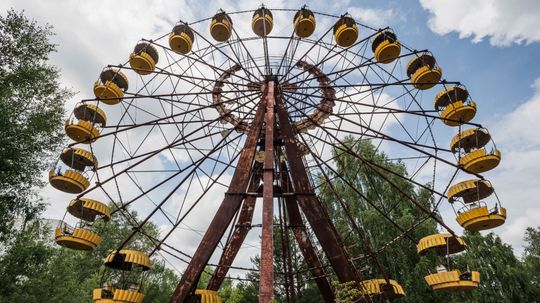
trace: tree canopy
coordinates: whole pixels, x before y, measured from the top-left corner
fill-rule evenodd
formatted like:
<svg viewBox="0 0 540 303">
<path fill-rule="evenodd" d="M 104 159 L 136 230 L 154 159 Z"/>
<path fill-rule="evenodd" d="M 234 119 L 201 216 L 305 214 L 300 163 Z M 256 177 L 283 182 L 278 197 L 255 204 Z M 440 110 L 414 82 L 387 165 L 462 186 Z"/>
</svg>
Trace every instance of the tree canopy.
<svg viewBox="0 0 540 303">
<path fill-rule="evenodd" d="M 4 16 L 0 16 L 0 134 L 0 205 L 0 241 L 6 240 L 7 234 L 13 230 L 14 223 L 17 218 L 22 218 L 23 222 L 33 218 L 43 207 L 36 190 L 43 185 L 40 174 L 49 167 L 51 158 L 56 155 L 63 139 L 62 130 L 64 110 L 62 105 L 71 95 L 70 91 L 62 87 L 59 81 L 59 70 L 48 62 L 50 54 L 57 48 L 50 40 L 53 34 L 50 25 L 42 26 L 24 16 L 22 12 L 11 10 Z"/>
</svg>

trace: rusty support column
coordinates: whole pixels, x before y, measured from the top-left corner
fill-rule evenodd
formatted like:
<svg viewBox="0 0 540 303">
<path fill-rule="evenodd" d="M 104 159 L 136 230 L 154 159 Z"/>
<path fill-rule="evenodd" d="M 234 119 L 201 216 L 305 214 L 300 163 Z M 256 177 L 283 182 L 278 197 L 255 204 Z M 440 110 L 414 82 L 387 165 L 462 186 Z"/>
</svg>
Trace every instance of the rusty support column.
<svg viewBox="0 0 540 303">
<path fill-rule="evenodd" d="M 289 226 L 292 230 L 301 252 L 306 262 L 316 284 L 325 302 L 330 303 L 335 301 L 335 299 L 332 288 L 326 276 L 326 273 L 316 253 L 309 236 L 306 231 L 300 212 L 297 202 L 294 197 L 290 195 L 284 196 L 289 222 Z M 281 180 L 283 189 L 286 191 L 292 190 L 292 186 L 289 179 L 286 165 L 284 162 L 281 166 Z"/>
<path fill-rule="evenodd" d="M 355 270 L 337 233 L 324 208 L 315 193 L 308 178 L 306 168 L 300 155 L 298 144 L 293 128 L 289 119 L 289 115 L 283 103 L 278 95 L 276 99 L 278 120 L 286 153 L 288 166 L 290 170 L 292 184 L 293 184 L 296 199 L 314 232 L 319 242 L 336 273 L 340 282 L 354 281 L 359 279 L 359 273 Z"/>
<path fill-rule="evenodd" d="M 262 98 L 252 123 L 229 187 L 221 204 L 198 247 L 191 261 L 188 265 L 170 301 L 172 303 L 184 303 L 188 297 L 194 290 L 200 276 L 228 226 L 237 212 L 245 196 L 251 174 L 256 148 L 263 122 L 266 105 L 266 99 Z"/>
<path fill-rule="evenodd" d="M 242 244 L 251 228 L 256 199 L 256 195 L 248 195 L 244 200 L 239 216 L 237 224 L 230 240 L 225 247 L 217 267 L 208 284 L 207 289 L 217 291 L 220 287 Z M 248 193 L 255 193 L 260 183 L 261 177 L 262 164 L 257 162 L 254 163 L 252 177 L 250 185 L 248 189 Z"/>
<path fill-rule="evenodd" d="M 270 303 L 273 298 L 273 284 L 274 280 L 273 261 L 273 203 L 274 197 L 273 190 L 274 168 L 274 97 L 274 82 L 269 80 L 267 84 L 266 107 L 265 142 L 265 156 L 263 170 L 263 197 L 262 220 L 261 266 L 259 290 L 259 303 Z"/>
</svg>

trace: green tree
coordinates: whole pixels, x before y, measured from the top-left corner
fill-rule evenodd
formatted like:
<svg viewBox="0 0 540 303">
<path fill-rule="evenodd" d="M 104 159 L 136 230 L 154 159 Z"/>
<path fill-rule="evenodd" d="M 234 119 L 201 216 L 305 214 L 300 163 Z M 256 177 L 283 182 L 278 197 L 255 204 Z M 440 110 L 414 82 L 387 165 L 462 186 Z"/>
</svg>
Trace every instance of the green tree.
<svg viewBox="0 0 540 303">
<path fill-rule="evenodd" d="M 49 41 L 53 34 L 49 25 L 41 26 L 24 16 L 22 12 L 11 10 L 4 16 L 0 16 L 0 134 L 0 205 L 0 241 L 5 241 L 13 229 L 16 218 L 20 217 L 25 222 L 35 217 L 44 206 L 35 191 L 43 185 L 40 174 L 49 166 L 51 157 L 56 154 L 62 142 L 63 108 L 64 101 L 71 96 L 71 92 L 61 87 L 59 80 L 59 70 L 48 63 L 49 55 L 56 50 L 56 46 Z"/>
<path fill-rule="evenodd" d="M 399 225 L 405 227 L 410 226 L 425 214 L 386 182 L 381 175 L 389 179 L 403 191 L 427 208 L 432 209 L 433 200 L 428 190 L 413 190 L 411 183 L 406 181 L 407 173 L 406 168 L 403 164 L 390 162 L 382 152 L 377 152 L 374 146 L 367 140 L 357 142 L 349 136 L 344 142 L 346 146 L 333 150 L 336 157 L 336 170 L 329 169 L 328 174 L 332 182 L 326 185 L 323 179 L 322 197 L 342 238 L 348 241 L 350 254 L 354 256 L 365 254 L 367 248 L 356 234 L 351 232 L 351 226 L 336 198 L 336 191 L 341 196 L 358 225 L 365 234 L 371 247 L 377 248 L 396 237 L 400 232 L 387 220 L 382 217 L 358 192 L 362 194 L 378 207 L 384 210 L 392 209 L 388 216 Z M 478 233 L 465 233 L 464 239 L 469 249 L 464 253 L 451 257 L 450 263 L 459 269 L 467 269 L 479 271 L 481 275 L 481 283 L 478 290 L 446 293 L 434 292 L 428 286 L 423 277 L 437 265 L 446 261 L 432 254 L 422 257 L 418 257 L 415 244 L 407 239 L 400 240 L 382 254 L 380 259 L 390 278 L 397 280 L 404 288 L 407 296 L 399 302 L 476 302 L 480 303 L 497 302 L 534 302 L 539 295 L 530 274 L 540 272 L 539 260 L 540 252 L 540 231 L 529 229 L 527 237 L 526 260 L 525 265 L 516 258 L 510 246 L 502 242 L 500 238 L 492 233 L 484 236 Z M 436 223 L 432 220 L 428 220 L 408 235 L 417 240 L 429 234 L 437 233 Z M 391 174 L 381 169 L 377 172 L 363 164 L 360 160 L 343 150 L 352 151 L 378 165 L 399 175 Z M 363 265 L 365 278 L 380 278 L 378 270 L 368 258 Z M 343 299 L 355 294 L 347 284 L 338 289 Z"/>
<path fill-rule="evenodd" d="M 335 168 L 327 168 L 325 175 L 318 179 L 321 184 L 321 199 L 326 206 L 339 234 L 349 248 L 350 256 L 367 256 L 368 248 L 358 233 L 351 229 L 351 223 L 341 205 L 340 200 L 346 207 L 361 231 L 365 234 L 366 241 L 371 249 L 377 249 L 399 236 L 402 232 L 376 210 L 378 208 L 387 214 L 389 218 L 398 225 L 405 228 L 412 225 L 426 214 L 405 197 L 384 178 L 390 180 L 398 188 L 427 209 L 432 208 L 433 199 L 428 189 L 415 190 L 412 184 L 407 181 L 407 172 L 404 164 L 389 161 L 385 154 L 376 150 L 369 140 L 357 141 L 352 137 L 348 137 L 343 141 L 344 145 L 334 148 Z M 437 295 L 432 292 L 424 281 L 424 277 L 434 265 L 434 259 L 418 256 L 415 244 L 406 237 L 397 241 L 379 255 L 379 260 L 390 278 L 398 281 L 404 288 L 407 294 L 402 302 L 428 302 L 435 301 Z M 407 235 L 411 238 L 417 239 L 437 232 L 435 221 L 427 220 Z M 364 278 L 382 278 L 378 268 L 372 259 L 365 258 L 365 264 L 360 265 L 364 270 Z M 355 155 L 359 155 L 382 168 L 369 167 L 360 161 Z"/>
<path fill-rule="evenodd" d="M 529 227 L 526 231 L 525 238 L 526 244 L 524 256 L 524 263 L 525 271 L 530 274 L 530 287 L 536 292 L 536 296 L 540 298 L 540 231 L 540 227 L 535 228 Z"/>
</svg>

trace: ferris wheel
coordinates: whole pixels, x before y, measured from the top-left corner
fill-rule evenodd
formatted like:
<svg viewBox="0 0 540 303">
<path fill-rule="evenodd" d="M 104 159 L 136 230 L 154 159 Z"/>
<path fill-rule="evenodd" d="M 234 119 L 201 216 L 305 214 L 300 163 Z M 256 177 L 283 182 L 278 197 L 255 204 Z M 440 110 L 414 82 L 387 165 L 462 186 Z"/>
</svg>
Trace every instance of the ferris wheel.
<svg viewBox="0 0 540 303">
<path fill-rule="evenodd" d="M 284 273 L 274 271 L 274 239 L 282 239 L 287 247 L 298 247 L 325 302 L 335 301 L 330 276 L 342 282 L 354 281 L 366 302 L 405 297 L 405 289 L 387 274 L 378 254 L 395 248 L 401 238 L 416 246 L 421 256 L 431 250 L 442 257 L 466 250 L 465 241 L 438 216 L 439 209 L 448 204 L 455 210 L 457 223 L 467 230 L 476 231 L 494 228 L 506 222 L 506 209 L 501 206 L 492 184 L 480 174 L 495 168 L 502 158 L 487 129 L 472 121 L 478 108 L 463 84 L 445 79 L 433 53 L 408 47 L 391 28 L 375 29 L 348 14 L 338 15 L 312 11 L 306 5 L 300 9 L 270 9 L 263 6 L 254 10 L 227 12 L 219 10 L 214 16 L 193 22 L 180 21 L 162 36 L 137 41 L 126 63 L 106 65 L 93 85 L 95 97 L 79 102 L 64 126 L 71 143 L 63 150 L 49 176 L 51 186 L 76 196 L 68 203 L 66 215 L 78 222 L 74 227 L 63 220 L 54 233 L 57 244 L 74 249 L 91 250 L 100 244 L 101 238 L 92 227 L 97 220 L 108 220 L 113 216 L 126 216 L 134 231 L 104 260 L 107 280 L 92 293 L 95 302 L 142 302 L 145 294 L 141 283 L 156 257 L 183 262 L 184 270 L 171 302 L 222 302 L 217 292 L 224 280 L 234 278 L 229 272 L 259 272 L 259 302 L 271 302 L 278 275 L 285 275 L 287 300 L 294 298 L 295 269 L 286 264 Z M 391 223 L 398 235 L 380 247 L 371 247 L 364 228 L 350 216 L 343 218 L 368 250 L 360 256 L 349 255 L 346 240 L 339 235 L 320 197 L 321 183 L 331 190 L 334 207 L 350 213 L 340 191 L 332 186 L 334 180 L 360 197 L 377 215 Z M 411 203 L 421 214 L 413 225 L 405 226 L 392 219 L 392 204 L 386 209 L 336 171 L 336 159 L 344 153 L 384 183 L 384 187 L 399 193 L 400 203 Z M 432 273 L 426 272 L 425 282 L 434 290 L 466 290 L 479 287 L 480 273 L 463 269 L 439 267 Z M 404 165 L 409 173 L 396 172 L 360 153 L 352 145 L 367 140 L 391 161 Z M 414 240 L 409 233 L 428 219 L 437 222 L 441 233 Z M 395 183 L 396 178 L 411 188 L 427 191 L 433 204 L 424 204 Z M 260 269 L 236 265 L 235 258 L 260 254 Z M 138 233 L 155 244 L 152 251 L 139 251 L 131 242 Z M 207 266 L 214 268 L 207 289 L 196 289 L 199 278 Z M 151 221 L 160 226 L 161 234 L 156 238 L 144 233 L 144 225 Z M 130 216 L 127 207 L 136 208 L 142 219 L 136 221 Z M 440 136 L 442 128 L 451 128 L 455 137 Z M 281 258 L 288 265 L 286 251 Z M 375 269 L 366 272 L 367 263 Z"/>
</svg>

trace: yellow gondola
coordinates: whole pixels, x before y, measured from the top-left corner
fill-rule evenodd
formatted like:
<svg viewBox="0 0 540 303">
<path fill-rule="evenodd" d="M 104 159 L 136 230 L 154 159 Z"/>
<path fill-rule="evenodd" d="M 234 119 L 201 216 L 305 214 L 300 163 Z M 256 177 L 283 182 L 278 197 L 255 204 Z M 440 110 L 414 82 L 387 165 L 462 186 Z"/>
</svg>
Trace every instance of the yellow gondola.
<svg viewBox="0 0 540 303">
<path fill-rule="evenodd" d="M 97 160 L 94 155 L 90 152 L 84 149 L 80 148 L 66 148 L 61 153 L 60 157 L 61 161 L 70 167 L 80 171 L 84 171 L 88 167 L 96 168 L 98 164 Z"/>
<path fill-rule="evenodd" d="M 159 56 L 157 50 L 154 46 L 149 43 L 144 42 L 140 42 L 135 46 L 133 51 L 130 56 L 129 62 L 132 69 L 137 73 L 141 75 L 147 75 L 153 72 L 159 60 Z"/>
<path fill-rule="evenodd" d="M 122 270 L 131 270 L 135 267 L 141 268 L 144 271 L 151 269 L 151 262 L 149 257 L 145 254 L 135 250 L 123 249 L 119 251 L 115 251 L 111 252 L 104 262 L 104 265 L 110 268 Z"/>
<path fill-rule="evenodd" d="M 113 105 L 119 103 L 123 97 L 125 92 L 128 88 L 129 82 L 127 78 L 123 73 L 118 70 L 114 70 L 110 68 L 107 68 L 102 71 L 100 75 L 99 80 L 94 83 L 93 89 L 95 97 L 105 104 Z"/>
<path fill-rule="evenodd" d="M 83 173 L 73 170 L 67 169 L 63 173 L 57 172 L 53 169 L 49 171 L 49 181 L 52 186 L 57 189 L 64 192 L 69 193 L 75 194 L 80 193 L 87 189 L 89 185 L 89 181 L 87 177 L 83 175 Z"/>
<path fill-rule="evenodd" d="M 494 190 L 490 182 L 485 180 L 477 180 L 464 181 L 454 185 L 448 190 L 448 198 L 451 203 L 455 202 L 460 197 L 466 205 L 462 209 L 458 210 L 457 222 L 465 229 L 471 231 L 476 231 L 489 229 L 497 227 L 505 223 L 506 217 L 506 209 L 500 206 L 499 201 L 493 209 L 488 209 L 487 204 L 480 201 L 492 195 Z"/>
<path fill-rule="evenodd" d="M 349 47 L 355 43 L 358 37 L 358 27 L 356 23 L 353 18 L 349 15 L 344 15 L 338 20 L 334 26 L 333 31 L 335 40 L 338 45 L 342 47 Z"/>
<path fill-rule="evenodd" d="M 306 38 L 313 34 L 315 30 L 316 26 L 316 22 L 315 17 L 312 11 L 308 9 L 305 6 L 295 13 L 293 24 L 296 35 L 302 38 Z"/>
<path fill-rule="evenodd" d="M 191 51 L 195 38 L 194 34 L 191 28 L 186 24 L 177 24 L 173 29 L 169 36 L 169 45 L 172 50 L 178 53 L 183 54 L 187 54 Z"/>
<path fill-rule="evenodd" d="M 216 41 L 221 42 L 227 41 L 231 36 L 233 28 L 233 23 L 230 17 L 221 9 L 212 19 L 210 27 L 210 31 L 211 35 Z"/>
<path fill-rule="evenodd" d="M 433 290 L 440 291 L 451 291 L 470 290 L 478 287 L 480 282 L 480 273 L 476 271 L 468 272 L 470 271 L 462 272 L 458 270 L 454 270 L 452 271 L 442 271 L 426 276 L 425 279 L 428 284 Z"/>
<path fill-rule="evenodd" d="M 263 6 L 255 11 L 252 18 L 252 29 L 255 34 L 261 37 L 267 36 L 271 31 L 273 27 L 273 16 L 270 10 L 269 10 Z"/>
<path fill-rule="evenodd" d="M 459 160 L 459 164 L 463 167 L 463 169 L 469 172 L 476 173 L 482 173 L 493 169 L 498 166 L 501 160 L 501 154 L 499 150 L 495 149 L 489 152 L 485 149 L 479 149 L 472 152 L 462 156 Z"/>
<path fill-rule="evenodd" d="M 389 279 L 388 283 L 385 279 L 371 279 L 371 280 L 360 281 L 360 288 L 363 296 L 374 297 L 379 298 L 383 300 L 401 298 L 405 296 L 405 293 L 403 288 L 397 281 Z"/>
<path fill-rule="evenodd" d="M 87 121 L 81 120 L 76 121 L 72 120 L 67 120 L 65 124 L 65 131 L 68 137 L 74 141 L 78 143 L 82 143 L 87 144 L 95 142 L 95 141 L 100 134 L 100 131 L 91 123 Z"/>
<path fill-rule="evenodd" d="M 391 31 L 385 30 L 376 35 L 372 43 L 372 50 L 374 54 L 375 60 L 381 63 L 386 64 L 393 62 L 400 54 L 401 50 L 401 46 L 395 34 Z"/>
<path fill-rule="evenodd" d="M 97 106 L 93 104 L 85 103 L 79 103 L 75 108 L 73 112 L 75 117 L 79 120 L 87 121 L 95 124 L 99 124 L 102 127 L 106 126 L 107 119 L 104 111 Z"/>
<path fill-rule="evenodd" d="M 473 272 L 467 271 L 463 273 L 456 269 L 449 271 L 443 265 L 438 265 L 436 273 L 425 276 L 425 280 L 432 289 L 435 290 L 458 291 L 471 289 L 477 287 L 479 283 L 479 273 L 474 271 Z M 435 234 L 427 236 L 421 239 L 418 244 L 417 249 L 419 255 L 424 256 L 428 251 L 432 251 L 441 256 L 447 256 L 464 251 L 466 248 L 465 242 L 459 237 L 447 233 Z"/>
<path fill-rule="evenodd" d="M 500 163 L 501 157 L 500 151 L 494 148 L 492 151 L 488 152 L 485 146 L 490 142 L 491 137 L 488 131 L 482 128 L 470 128 L 459 133 L 452 138 L 450 149 L 459 156 L 459 163 L 466 171 L 474 173 L 482 173 L 490 170 L 496 167 Z"/>
<path fill-rule="evenodd" d="M 79 250 L 91 250 L 97 246 L 101 243 L 101 237 L 96 233 L 88 229 L 83 227 L 82 225 L 74 228 L 71 227 L 64 222 L 62 222 L 55 230 L 55 242 L 58 244 L 67 248 Z"/>
<path fill-rule="evenodd" d="M 507 216 L 506 212 L 506 208 L 496 206 L 492 209 L 488 209 L 487 204 L 480 202 L 471 206 L 467 206 L 463 209 L 458 211 L 458 215 L 456 221 L 464 228 L 469 231 L 477 231 L 486 230 L 490 229 L 495 228 L 504 224 Z"/>
<path fill-rule="evenodd" d="M 99 201 L 87 198 L 79 198 L 77 199 L 71 200 L 67 208 L 68 212 L 75 217 L 88 222 L 94 222 L 98 217 L 106 221 L 110 220 L 111 215 L 111 211 L 107 205 Z"/>
<path fill-rule="evenodd" d="M 448 233 L 444 233 L 442 234 L 435 234 L 424 237 L 420 240 L 417 246 L 417 251 L 420 256 L 424 255 L 429 251 L 434 251 L 438 256 L 443 256 L 460 252 L 464 251 L 466 248 L 465 242 L 459 237 L 455 237 Z"/>
<path fill-rule="evenodd" d="M 442 69 L 436 64 L 436 60 L 431 54 L 427 53 L 421 53 L 423 54 L 417 55 L 408 63 L 407 70 L 407 74 L 411 81 L 414 87 L 421 90 L 426 90 L 431 88 L 441 80 L 442 74 Z"/>
<path fill-rule="evenodd" d="M 195 292 L 195 296 L 196 296 L 198 300 L 197 302 L 204 303 L 221 303 L 222 299 L 218 293 L 218 292 L 210 290 L 198 289 Z"/>
<path fill-rule="evenodd" d="M 469 94 L 467 90 L 460 86 L 452 86 L 454 87 L 445 88 L 439 92 L 435 98 L 434 106 L 436 110 L 440 112 L 440 116 L 445 124 L 449 126 L 459 126 L 472 120 L 476 114 L 477 110 L 476 103 L 469 100 Z"/>
</svg>

